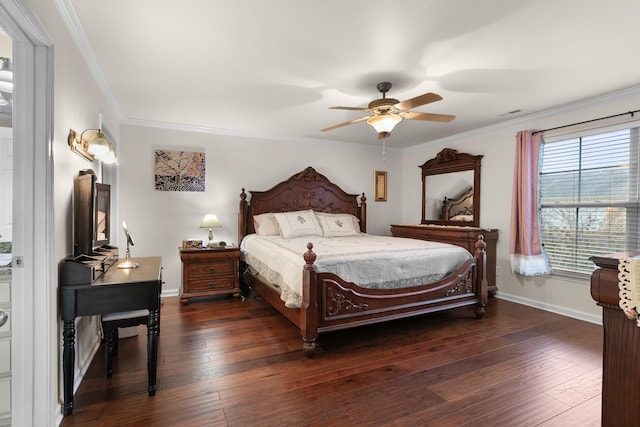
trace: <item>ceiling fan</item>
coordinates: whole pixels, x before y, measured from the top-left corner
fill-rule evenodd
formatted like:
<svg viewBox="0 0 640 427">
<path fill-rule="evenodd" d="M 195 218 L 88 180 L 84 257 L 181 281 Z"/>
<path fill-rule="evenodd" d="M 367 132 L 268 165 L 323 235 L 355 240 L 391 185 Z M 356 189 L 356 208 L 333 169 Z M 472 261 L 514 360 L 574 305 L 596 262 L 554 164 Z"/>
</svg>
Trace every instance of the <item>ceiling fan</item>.
<svg viewBox="0 0 640 427">
<path fill-rule="evenodd" d="M 371 101 L 367 107 L 350 107 L 338 106 L 328 107 L 331 109 L 365 111 L 370 115 L 322 129 L 322 131 L 327 131 L 348 125 L 358 123 L 366 120 L 368 124 L 375 128 L 380 139 L 388 137 L 395 125 L 404 119 L 443 122 L 451 122 L 456 116 L 451 115 L 427 113 L 408 111 L 413 108 L 434 102 L 442 100 L 442 97 L 433 93 L 426 93 L 410 99 L 401 102 L 393 98 L 386 98 L 386 93 L 391 89 L 392 85 L 390 82 L 380 82 L 377 86 L 378 91 L 382 93 L 382 98 Z"/>
</svg>

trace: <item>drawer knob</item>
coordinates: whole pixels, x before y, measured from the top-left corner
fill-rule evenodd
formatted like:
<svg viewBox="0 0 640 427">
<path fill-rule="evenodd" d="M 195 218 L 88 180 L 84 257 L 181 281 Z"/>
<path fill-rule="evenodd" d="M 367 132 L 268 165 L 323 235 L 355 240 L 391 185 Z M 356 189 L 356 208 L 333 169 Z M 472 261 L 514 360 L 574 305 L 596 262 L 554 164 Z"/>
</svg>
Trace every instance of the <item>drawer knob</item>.
<svg viewBox="0 0 640 427">
<path fill-rule="evenodd" d="M 216 282 L 209 282 L 208 285 L 209 288 L 213 288 L 216 287 Z"/>
<path fill-rule="evenodd" d="M 209 272 L 211 273 L 216 272 L 216 268 L 214 267 L 208 267 L 207 271 L 208 269 L 208 273 Z"/>
</svg>

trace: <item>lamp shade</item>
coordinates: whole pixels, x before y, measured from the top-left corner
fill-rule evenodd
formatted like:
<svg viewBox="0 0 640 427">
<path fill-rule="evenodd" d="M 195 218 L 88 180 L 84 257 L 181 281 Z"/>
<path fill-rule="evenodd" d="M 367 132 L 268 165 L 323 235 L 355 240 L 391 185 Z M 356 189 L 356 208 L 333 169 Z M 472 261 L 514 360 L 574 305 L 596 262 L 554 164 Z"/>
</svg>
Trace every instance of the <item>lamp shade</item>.
<svg viewBox="0 0 640 427">
<path fill-rule="evenodd" d="M 116 158 L 115 153 L 113 147 L 111 143 L 99 129 L 95 135 L 88 139 L 87 144 L 87 152 L 97 158 L 104 163 L 116 163 Z"/>
<path fill-rule="evenodd" d="M 74 130 L 70 130 L 68 141 L 71 149 L 90 161 L 96 159 L 107 164 L 113 164 L 117 163 L 117 157 L 114 149 L 111 143 L 100 129 L 87 129 L 81 133 L 78 139 Z"/>
<path fill-rule="evenodd" d="M 378 132 L 379 136 L 383 138 L 388 137 L 395 126 L 398 123 L 402 120 L 401 116 L 397 114 L 388 114 L 383 114 L 371 117 L 366 122 L 373 127 Z"/>
<path fill-rule="evenodd" d="M 214 214 L 206 214 L 203 218 L 200 225 L 200 228 L 214 228 L 221 227 L 221 225 L 216 215 Z"/>
</svg>

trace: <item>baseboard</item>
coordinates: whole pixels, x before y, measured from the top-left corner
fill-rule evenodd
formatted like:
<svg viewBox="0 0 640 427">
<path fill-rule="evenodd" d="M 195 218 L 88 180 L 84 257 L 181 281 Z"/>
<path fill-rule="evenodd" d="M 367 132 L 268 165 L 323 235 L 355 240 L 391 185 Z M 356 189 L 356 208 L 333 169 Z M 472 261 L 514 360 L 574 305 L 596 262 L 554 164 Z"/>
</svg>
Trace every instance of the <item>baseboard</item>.
<svg viewBox="0 0 640 427">
<path fill-rule="evenodd" d="M 162 291 L 161 293 L 161 297 L 168 297 L 179 296 L 179 291 L 177 290 L 172 290 L 168 291 Z"/>
<path fill-rule="evenodd" d="M 495 298 L 503 299 L 512 302 L 540 309 L 591 323 L 602 325 L 602 317 L 574 310 L 572 310 L 559 306 L 525 298 L 518 296 L 504 293 L 499 291 L 495 296 Z"/>
<path fill-rule="evenodd" d="M 84 359 L 79 361 L 79 369 L 74 374 L 74 383 L 73 387 L 74 395 L 90 366 L 90 365 L 99 349 L 101 343 L 101 339 L 99 335 L 96 335 L 95 340 L 91 346 L 91 350 Z"/>
</svg>

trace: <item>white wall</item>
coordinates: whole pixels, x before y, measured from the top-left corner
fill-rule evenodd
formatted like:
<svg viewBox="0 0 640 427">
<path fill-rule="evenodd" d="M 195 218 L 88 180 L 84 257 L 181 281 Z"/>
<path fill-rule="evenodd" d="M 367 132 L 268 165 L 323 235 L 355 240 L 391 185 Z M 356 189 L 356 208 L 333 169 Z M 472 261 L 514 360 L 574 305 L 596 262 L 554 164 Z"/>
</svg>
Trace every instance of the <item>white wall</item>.
<svg viewBox="0 0 640 427">
<path fill-rule="evenodd" d="M 109 119 L 109 123 L 120 123 L 119 118 L 109 106 L 92 75 L 89 71 L 65 24 L 54 2 L 40 0 L 29 2 L 31 7 L 54 42 L 54 114 L 52 128 L 54 168 L 54 234 L 55 259 L 61 260 L 72 254 L 72 205 L 73 177 L 82 169 L 93 168 L 99 173 L 99 166 L 88 162 L 70 151 L 67 142 L 67 137 L 70 127 L 79 132 L 85 129 L 98 127 L 100 113 Z M 77 323 L 75 380 L 77 386 L 86 370 L 99 343 L 97 331 L 98 322 L 95 317 L 79 318 Z M 59 314 L 55 309 L 58 324 L 50 338 L 56 349 L 58 361 L 52 365 L 59 367 L 59 371 L 54 373 L 53 383 L 58 383 L 59 394 L 51 397 L 57 403 L 62 404 L 62 365 L 61 361 L 62 343 L 61 335 L 62 327 Z M 55 276 L 50 282 L 57 285 L 59 277 Z M 53 417 L 60 417 L 60 411 L 56 412 Z M 53 306 L 57 308 L 57 301 L 53 301 Z"/>
<path fill-rule="evenodd" d="M 408 149 L 403 154 L 404 163 L 403 178 L 403 223 L 420 223 L 421 207 L 421 174 L 417 166 L 436 155 L 441 149 L 446 147 L 476 155 L 482 154 L 481 195 L 480 223 L 482 227 L 499 229 L 499 239 L 497 247 L 497 267 L 503 271 L 497 279 L 498 295 L 502 297 L 591 321 L 599 322 L 601 310 L 590 297 L 589 279 L 571 279 L 553 274 L 546 277 L 529 278 L 511 273 L 509 260 L 510 218 L 514 158 L 515 154 L 515 136 L 517 131 L 529 129 L 545 129 L 639 109 L 640 103 L 640 88 L 618 93 L 582 104 L 513 121 L 506 125 L 485 128 L 460 136 L 432 142 Z"/>
<path fill-rule="evenodd" d="M 241 189 L 252 190 L 266 190 L 310 165 L 349 193 L 356 194 L 364 193 L 367 197 L 367 232 L 377 234 L 389 234 L 389 225 L 399 219 L 402 194 L 402 155 L 400 151 L 387 149 L 385 163 L 383 159 L 381 145 L 376 144 L 371 146 L 335 143 L 264 140 L 181 130 L 171 130 L 125 124 L 121 129 L 119 152 L 120 164 L 120 219 L 126 221 L 136 244 L 132 249 L 132 257 L 162 255 L 165 281 L 163 294 L 176 295 L 181 285 L 181 265 L 177 249 L 183 240 L 190 238 L 205 239 L 208 231 L 198 228 L 204 213 L 216 213 L 223 227 L 214 231 L 216 238 L 237 244 L 237 219 Z M 154 187 L 154 152 L 157 148 L 191 151 L 204 151 L 206 155 L 206 183 L 204 192 L 178 192 L 156 191 Z M 373 202 L 374 173 L 377 169 L 388 172 L 388 202 Z"/>
</svg>

